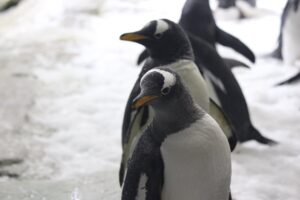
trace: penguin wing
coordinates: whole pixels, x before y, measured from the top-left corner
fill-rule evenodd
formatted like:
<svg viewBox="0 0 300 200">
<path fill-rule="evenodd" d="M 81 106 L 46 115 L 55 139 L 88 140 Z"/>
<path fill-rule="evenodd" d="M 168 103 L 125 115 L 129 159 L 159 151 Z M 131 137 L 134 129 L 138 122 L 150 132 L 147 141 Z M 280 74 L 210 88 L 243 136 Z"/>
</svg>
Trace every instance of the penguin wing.
<svg viewBox="0 0 300 200">
<path fill-rule="evenodd" d="M 145 60 L 149 57 L 149 54 L 147 50 L 146 49 L 142 51 L 138 57 L 137 64 L 138 65 L 139 65 Z"/>
<path fill-rule="evenodd" d="M 139 141 L 129 162 L 128 167 L 125 178 L 122 193 L 122 200 L 132 200 L 136 199 L 149 200 L 160 200 L 163 182 L 163 164 L 162 157 L 159 150 L 159 146 L 155 144 L 155 143 L 147 132 L 147 129 Z"/>
<path fill-rule="evenodd" d="M 220 106 L 217 105 L 214 101 L 215 100 L 210 99 L 210 104 L 209 113 L 216 121 L 220 126 L 227 138 L 230 146 L 231 151 L 233 151 L 235 148 L 237 144 L 236 132 L 234 127 L 225 113 Z"/>
<path fill-rule="evenodd" d="M 135 83 L 133 88 L 131 92 L 127 101 L 123 118 L 122 131 L 122 145 L 126 144 L 128 142 L 129 136 L 128 130 L 133 117 L 132 114 L 133 113 L 132 104 L 133 100 L 139 93 L 140 92 L 139 79 L 135 82 Z"/>
<path fill-rule="evenodd" d="M 246 64 L 240 61 L 234 59 L 228 58 L 224 58 L 223 56 L 223 59 L 225 63 L 229 69 L 233 69 L 235 67 L 242 67 L 250 69 L 250 67 Z"/>
<path fill-rule="evenodd" d="M 225 46 L 233 48 L 236 51 L 243 55 L 247 58 L 252 62 L 255 63 L 255 56 L 253 52 L 242 42 L 237 38 L 222 30 L 218 27 L 216 29 L 216 41 Z"/>
</svg>

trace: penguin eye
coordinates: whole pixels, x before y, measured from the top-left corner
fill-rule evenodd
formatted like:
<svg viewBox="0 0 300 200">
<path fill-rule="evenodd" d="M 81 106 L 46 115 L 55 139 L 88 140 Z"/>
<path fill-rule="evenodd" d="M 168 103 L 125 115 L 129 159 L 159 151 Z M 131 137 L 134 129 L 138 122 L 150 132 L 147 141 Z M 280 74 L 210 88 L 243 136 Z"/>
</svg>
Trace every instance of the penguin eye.
<svg viewBox="0 0 300 200">
<path fill-rule="evenodd" d="M 157 39 L 161 39 L 163 35 L 162 33 L 157 33 L 153 36 Z"/>
<path fill-rule="evenodd" d="M 170 93 L 170 89 L 172 88 L 168 87 L 165 87 L 167 88 L 163 88 L 161 91 L 162 95 L 166 95 Z"/>
</svg>

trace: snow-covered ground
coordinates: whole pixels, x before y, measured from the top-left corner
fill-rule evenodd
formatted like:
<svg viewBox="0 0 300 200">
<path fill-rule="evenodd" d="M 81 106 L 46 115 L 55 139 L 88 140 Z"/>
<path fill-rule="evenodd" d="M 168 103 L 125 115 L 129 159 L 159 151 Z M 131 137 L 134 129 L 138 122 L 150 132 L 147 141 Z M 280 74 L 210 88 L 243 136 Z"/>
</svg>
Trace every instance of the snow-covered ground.
<svg viewBox="0 0 300 200">
<path fill-rule="evenodd" d="M 121 152 L 120 137 L 123 112 L 127 97 L 140 69 L 135 66 L 136 56 L 142 48 L 135 44 L 118 41 L 122 33 L 139 29 L 147 22 L 154 19 L 167 18 L 177 22 L 184 0 L 75 0 L 24 0 L 18 7 L 0 15 L 0 137 L 0 159 L 15 158 L 25 159 L 22 164 L 0 169 L 14 173 L 20 173 L 21 177 L 16 180 L 0 178 L 0 200 L 37 199 L 74 200 L 119 199 L 120 191 L 117 181 L 117 173 Z M 285 0 L 258 0 L 258 6 L 265 12 L 265 16 L 241 21 L 224 21 L 218 20 L 218 24 L 224 29 L 237 36 L 253 49 L 259 59 L 251 70 L 235 69 L 234 71 L 245 93 L 254 123 L 265 135 L 278 141 L 279 145 L 271 147 L 260 145 L 254 142 L 239 145 L 232 155 L 233 165 L 232 190 L 234 198 L 238 200 L 282 200 L 300 200 L 300 95 L 299 84 L 274 88 L 274 85 L 297 71 L 297 67 L 290 66 L 263 56 L 274 48 L 277 40 L 280 13 Z M 223 55 L 244 59 L 227 48 L 219 48 Z"/>
</svg>

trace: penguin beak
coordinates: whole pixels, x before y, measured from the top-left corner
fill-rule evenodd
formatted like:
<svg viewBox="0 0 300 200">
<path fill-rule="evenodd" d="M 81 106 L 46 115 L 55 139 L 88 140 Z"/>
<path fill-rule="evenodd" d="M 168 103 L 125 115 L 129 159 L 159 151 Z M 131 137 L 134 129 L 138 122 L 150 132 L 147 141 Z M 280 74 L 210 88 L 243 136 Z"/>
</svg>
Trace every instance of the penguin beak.
<svg viewBox="0 0 300 200">
<path fill-rule="evenodd" d="M 123 34 L 120 36 L 120 40 L 131 41 L 138 41 L 146 39 L 147 39 L 149 38 L 137 32 L 132 32 L 134 33 L 127 33 Z"/>
<path fill-rule="evenodd" d="M 137 109 L 154 100 L 157 98 L 158 98 L 158 96 L 152 95 L 148 95 L 142 96 L 144 95 L 140 95 L 136 97 L 133 102 L 132 107 L 133 109 Z"/>
</svg>

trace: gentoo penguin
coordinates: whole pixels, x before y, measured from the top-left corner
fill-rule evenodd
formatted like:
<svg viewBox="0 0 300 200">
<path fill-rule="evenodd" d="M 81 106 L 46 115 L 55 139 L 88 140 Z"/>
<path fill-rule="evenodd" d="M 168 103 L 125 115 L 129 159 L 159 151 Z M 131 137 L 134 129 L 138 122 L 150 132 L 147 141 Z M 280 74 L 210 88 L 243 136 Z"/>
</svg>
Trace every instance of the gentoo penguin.
<svg viewBox="0 0 300 200">
<path fill-rule="evenodd" d="M 222 19 L 241 19 L 245 18 L 254 17 L 260 14 L 256 8 L 256 0 L 218 0 L 218 6 L 215 12 L 216 17 Z"/>
<path fill-rule="evenodd" d="M 278 46 L 272 54 L 272 56 L 279 59 L 283 59 L 285 63 L 291 64 L 295 64 L 296 60 L 300 60 L 300 47 L 296 44 L 300 43 L 300 19 L 299 4 L 300 0 L 288 0 L 283 11 L 281 18 L 280 32 L 278 40 Z"/>
<path fill-rule="evenodd" d="M 226 118 L 220 108 L 215 104 L 210 102 L 210 96 L 205 82 L 198 68 L 194 62 L 194 56 L 191 45 L 185 33 L 180 26 L 175 23 L 165 19 L 161 20 L 156 20 L 149 23 L 141 30 L 136 32 L 123 34 L 121 37 L 122 40 L 132 41 L 144 45 L 147 49 L 150 55 L 143 67 L 141 72 L 132 90 L 125 109 L 122 131 L 122 141 L 123 153 L 120 171 L 120 183 L 122 184 L 127 162 L 143 130 L 151 121 L 153 117 L 153 110 L 146 106 L 141 108 L 136 111 L 132 110 L 131 105 L 134 97 L 138 95 L 140 91 L 140 87 L 139 83 L 142 76 L 148 71 L 156 67 L 167 65 L 182 77 L 182 79 L 191 92 L 191 94 L 195 100 L 203 109 L 211 114 L 219 123 L 228 137 L 232 150 L 236 145 L 235 131 L 229 119 Z"/>
<path fill-rule="evenodd" d="M 236 135 L 239 142 L 245 142 L 250 140 L 254 140 L 260 143 L 265 144 L 275 144 L 276 142 L 264 136 L 253 126 L 248 109 L 246 100 L 240 87 L 235 77 L 231 71 L 226 65 L 222 59 L 215 50 L 208 44 L 197 37 L 190 37 L 191 43 L 192 44 L 195 57 L 195 62 L 202 72 L 206 81 L 210 87 L 210 92 L 214 94 L 211 97 L 223 110 L 228 117 L 234 127 L 236 131 Z"/>
<path fill-rule="evenodd" d="M 278 40 L 278 45 L 271 55 L 275 58 L 282 60 L 287 64 L 294 65 L 298 62 L 300 62 L 300 48 L 298 44 L 300 44 L 300 13 L 299 4 L 300 0 L 288 0 L 286 4 L 281 17 L 281 21 L 280 32 Z M 282 85 L 292 83 L 300 79 L 300 71 L 299 73 L 285 81 L 280 82 L 278 85 Z"/>
<path fill-rule="evenodd" d="M 231 48 L 248 58 L 251 62 L 255 62 L 255 56 L 251 50 L 243 43 L 237 38 L 224 31 L 217 26 L 209 4 L 209 0 L 187 0 L 183 7 L 181 16 L 179 21 L 179 25 L 181 25 L 183 29 L 187 32 L 188 36 L 193 35 L 199 37 L 208 43 L 213 47 L 216 48 L 216 44 L 218 43 Z M 224 58 L 225 62 L 228 62 L 228 67 L 241 66 L 248 67 L 248 66 L 236 60 Z M 148 56 L 146 50 L 138 57 L 138 64 L 140 63 Z"/>
<path fill-rule="evenodd" d="M 140 85 L 141 91 L 134 101 L 133 107 L 138 108 L 148 103 L 153 108 L 155 115 L 153 120 L 143 133 L 138 143 L 130 160 L 123 187 L 122 194 L 122 200 L 144 199 L 179 200 L 228 200 L 230 187 L 231 175 L 231 168 L 230 149 L 226 137 L 217 123 L 201 108 L 196 104 L 181 80 L 182 79 L 168 68 L 161 67 L 150 70 L 142 77 Z"/>
</svg>

